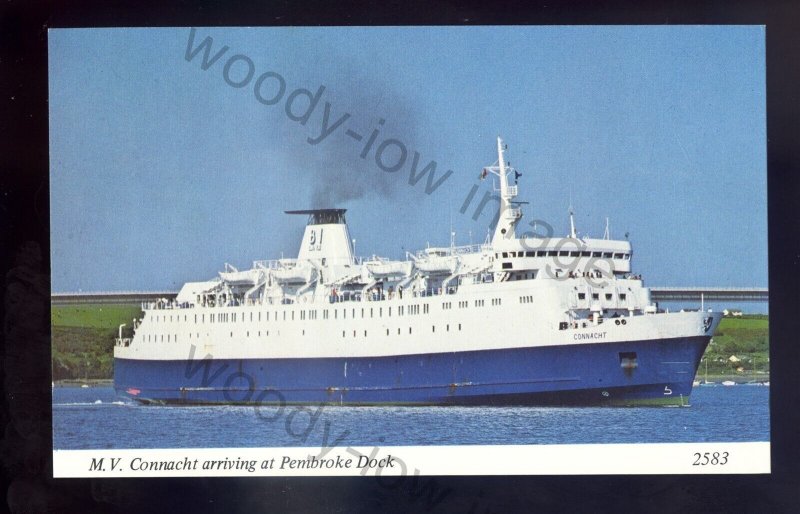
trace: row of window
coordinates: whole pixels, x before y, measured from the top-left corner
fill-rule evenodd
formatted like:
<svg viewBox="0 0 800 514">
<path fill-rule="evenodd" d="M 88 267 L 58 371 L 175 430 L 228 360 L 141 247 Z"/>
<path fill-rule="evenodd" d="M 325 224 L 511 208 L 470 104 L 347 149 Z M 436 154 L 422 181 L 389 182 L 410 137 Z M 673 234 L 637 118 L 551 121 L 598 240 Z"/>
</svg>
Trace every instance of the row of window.
<svg viewBox="0 0 800 514">
<path fill-rule="evenodd" d="M 610 252 L 566 250 L 539 250 L 535 251 L 529 250 L 527 251 L 520 251 L 500 252 L 495 254 L 496 258 L 511 258 L 534 257 L 583 257 L 610 258 L 630 260 L 630 253 L 618 253 Z"/>
<path fill-rule="evenodd" d="M 352 333 L 352 337 L 356 338 L 359 331 L 353 329 Z M 342 336 L 343 338 L 347 337 L 348 330 L 342 330 Z M 445 324 L 445 331 L 448 332 L 450 331 L 450 324 Z M 432 333 L 436 333 L 436 325 L 431 325 Z M 401 335 L 402 330 L 399 326 L 397 329 L 397 335 Z M 457 326 L 457 330 L 460 331 L 462 330 L 462 326 L 460 322 Z M 368 330 L 363 330 L 364 337 L 368 337 Z M 386 332 L 386 336 L 390 335 L 391 331 L 387 327 Z M 412 327 L 408 327 L 408 334 L 412 334 Z"/>
<path fill-rule="evenodd" d="M 578 296 L 578 300 L 586 300 L 586 294 L 579 291 Z M 605 300 L 613 300 L 613 293 L 605 293 Z M 619 293 L 619 299 L 623 301 L 627 299 L 627 293 Z M 592 293 L 592 300 L 599 300 L 599 293 Z"/>
<path fill-rule="evenodd" d="M 241 313 L 241 317 L 236 315 L 239 313 L 208 313 L 208 323 L 220 323 L 237 322 L 237 320 L 246 321 L 246 313 Z M 422 310 L 419 304 L 404 306 L 397 306 L 396 310 L 397 316 L 420 314 L 420 310 L 427 315 L 430 311 L 430 304 L 422 304 Z M 369 308 L 360 308 L 360 318 L 384 317 L 384 307 L 371 307 Z M 314 309 L 298 310 L 301 321 L 318 319 L 318 311 Z M 163 315 L 151 315 L 154 322 L 180 321 L 180 315 Z M 332 309 L 334 319 L 348 319 L 348 308 Z M 249 312 L 250 321 L 262 322 L 262 310 L 256 313 Z M 194 314 L 194 323 L 206 323 L 206 313 Z M 295 311 L 291 311 L 287 317 L 287 311 L 283 311 L 282 319 L 295 321 Z M 358 313 L 359 308 L 350 308 L 351 319 L 355 319 Z M 322 319 L 330 319 L 329 309 L 322 309 Z M 447 310 L 452 308 L 452 302 L 443 302 L 442 309 Z M 484 300 L 474 300 L 475 307 L 484 307 Z M 469 301 L 458 301 L 459 307 L 464 308 L 468 307 Z M 265 321 L 270 321 L 270 311 L 263 311 Z M 492 305 L 501 305 L 501 299 L 492 299 Z M 392 317 L 392 307 L 386 307 L 388 317 Z M 279 317 L 278 311 L 274 311 L 273 319 L 278 321 Z M 183 322 L 188 320 L 187 315 L 183 315 Z"/>
<path fill-rule="evenodd" d="M 147 342 L 165 342 L 165 334 L 154 335 L 156 334 L 148 334 L 143 336 L 143 340 Z M 166 337 L 166 342 L 178 342 L 178 336 L 176 333 L 175 335 L 167 334 Z M 189 333 L 187 338 L 192 339 L 194 337 L 199 340 L 200 338 L 200 332 L 194 333 Z M 250 331 L 246 331 L 246 337 L 250 338 Z M 270 335 L 269 330 L 263 332 L 266 336 Z M 258 331 L 258 337 L 261 337 L 263 331 Z M 230 337 L 233 338 L 234 334 L 233 332 L 230 332 Z M 305 335 L 305 331 L 303 331 L 303 335 Z"/>
<path fill-rule="evenodd" d="M 520 303 L 533 303 L 533 296 L 531 295 L 527 295 L 529 296 L 521 296 L 520 299 Z"/>
<path fill-rule="evenodd" d="M 148 334 L 143 338 L 147 342 L 165 342 L 165 334 L 156 335 L 154 334 Z M 166 342 L 178 342 L 178 335 L 166 334 Z M 445 324 L 445 331 L 450 332 L 450 324 Z M 462 324 L 458 322 L 457 327 L 458 332 L 462 330 Z M 200 332 L 194 334 L 196 339 L 200 339 Z M 347 330 L 342 330 L 342 336 L 346 337 Z M 263 332 L 268 338 L 270 334 L 268 330 Z M 353 337 L 357 336 L 358 331 L 353 330 Z M 432 332 L 435 333 L 436 329 L 435 325 L 432 325 Z M 412 335 L 412 328 L 408 327 L 408 333 Z M 401 328 L 397 328 L 397 334 L 401 335 Z M 386 329 L 386 336 L 390 335 L 390 329 Z M 246 331 L 246 337 L 250 338 L 250 331 Z M 368 331 L 364 329 L 364 337 L 367 337 Z M 262 337 L 262 331 L 257 332 L 258 337 Z M 234 338 L 234 332 L 230 332 L 230 337 Z M 188 334 L 189 339 L 192 339 L 193 333 Z M 302 335 L 305 335 L 305 330 L 303 330 Z"/>
</svg>

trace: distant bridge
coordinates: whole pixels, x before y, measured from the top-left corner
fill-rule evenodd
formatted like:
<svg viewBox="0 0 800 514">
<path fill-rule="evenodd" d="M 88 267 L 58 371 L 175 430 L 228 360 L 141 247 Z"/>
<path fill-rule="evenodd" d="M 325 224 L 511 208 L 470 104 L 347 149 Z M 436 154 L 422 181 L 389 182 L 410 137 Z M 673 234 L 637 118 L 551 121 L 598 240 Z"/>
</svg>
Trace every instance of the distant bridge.
<svg viewBox="0 0 800 514">
<path fill-rule="evenodd" d="M 51 293 L 51 303 L 55 305 L 100 304 L 136 304 L 144 302 L 151 302 L 161 298 L 174 299 L 178 293 L 177 291 L 125 291 L 121 292 L 83 292 Z"/>
<path fill-rule="evenodd" d="M 691 287 L 651 287 L 651 297 L 653 301 L 700 301 L 701 297 L 706 301 L 727 301 L 768 302 L 768 288 Z M 174 299 L 177 295 L 177 291 L 127 291 L 123 292 L 90 292 L 52 293 L 51 298 L 52 305 L 99 304 L 134 304 L 154 301 L 161 298 Z"/>
<path fill-rule="evenodd" d="M 700 301 L 701 297 L 705 301 L 767 302 L 769 298 L 768 292 L 768 288 L 743 288 L 721 287 L 651 287 L 651 297 L 653 301 Z"/>
</svg>

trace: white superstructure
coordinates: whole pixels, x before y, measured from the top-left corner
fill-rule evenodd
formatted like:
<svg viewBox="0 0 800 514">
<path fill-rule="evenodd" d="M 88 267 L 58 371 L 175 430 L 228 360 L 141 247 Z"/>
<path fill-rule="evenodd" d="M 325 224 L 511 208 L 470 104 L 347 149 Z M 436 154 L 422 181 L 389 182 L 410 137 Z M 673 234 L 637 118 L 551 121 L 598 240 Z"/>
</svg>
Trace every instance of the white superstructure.
<svg viewBox="0 0 800 514">
<path fill-rule="evenodd" d="M 115 358 L 143 360 L 181 360 L 208 355 L 221 359 L 391 356 L 462 351 L 666 339 L 708 332 L 707 319 L 697 312 L 659 313 L 640 277 L 631 273 L 632 250 L 629 241 L 577 237 L 572 219 L 568 236 L 549 238 L 518 238 L 514 230 L 523 213 L 515 200 L 519 188 L 509 180 L 514 170 L 505 162 L 503 141 L 497 138 L 498 162 L 484 170 L 498 177 L 501 207 L 495 232 L 484 244 L 430 248 L 407 254 L 404 260 L 356 257 L 342 208 L 287 212 L 309 216 L 297 258 L 257 261 L 247 271 L 229 265 L 212 280 L 187 283 L 175 299 L 144 304 L 144 318 L 134 320 L 134 336 L 124 338 L 121 329 L 115 350 Z"/>
</svg>

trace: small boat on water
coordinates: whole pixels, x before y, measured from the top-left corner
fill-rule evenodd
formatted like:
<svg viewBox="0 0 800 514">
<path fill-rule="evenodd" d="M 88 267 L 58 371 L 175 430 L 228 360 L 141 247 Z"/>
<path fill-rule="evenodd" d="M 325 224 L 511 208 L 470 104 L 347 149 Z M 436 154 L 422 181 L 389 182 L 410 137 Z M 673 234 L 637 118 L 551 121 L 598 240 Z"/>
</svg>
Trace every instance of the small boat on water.
<svg viewBox="0 0 800 514">
<path fill-rule="evenodd" d="M 722 383 L 723 386 L 733 386 L 737 385 L 736 382 L 728 380 L 724 381 Z"/>
</svg>

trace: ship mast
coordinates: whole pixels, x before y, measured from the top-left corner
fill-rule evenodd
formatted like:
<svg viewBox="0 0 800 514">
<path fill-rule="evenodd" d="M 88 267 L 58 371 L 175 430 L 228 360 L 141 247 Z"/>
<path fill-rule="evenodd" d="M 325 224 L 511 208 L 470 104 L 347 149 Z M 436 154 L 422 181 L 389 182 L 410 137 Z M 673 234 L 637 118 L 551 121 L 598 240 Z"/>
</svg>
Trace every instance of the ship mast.
<svg viewBox="0 0 800 514">
<path fill-rule="evenodd" d="M 501 202 L 498 220 L 493 239 L 493 243 L 498 242 L 503 239 L 510 239 L 515 237 L 515 225 L 522 216 L 521 211 L 514 203 L 513 200 L 518 194 L 518 186 L 508 184 L 508 172 L 513 170 L 506 165 L 504 154 L 505 146 L 499 135 L 497 139 L 498 165 L 486 169 L 500 178 L 500 198 Z"/>
</svg>

